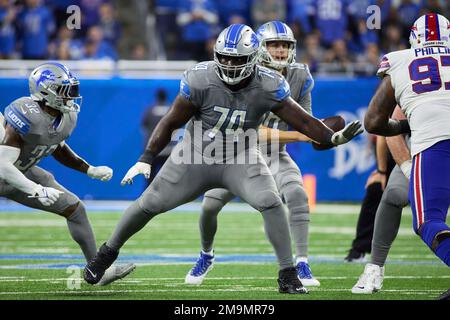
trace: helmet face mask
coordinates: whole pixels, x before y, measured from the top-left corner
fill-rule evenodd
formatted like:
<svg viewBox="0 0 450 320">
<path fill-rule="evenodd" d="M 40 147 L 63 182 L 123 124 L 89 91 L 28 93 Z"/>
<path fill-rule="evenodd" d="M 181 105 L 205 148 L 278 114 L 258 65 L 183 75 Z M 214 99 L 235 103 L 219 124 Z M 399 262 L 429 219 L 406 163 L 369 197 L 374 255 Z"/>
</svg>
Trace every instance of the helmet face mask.
<svg viewBox="0 0 450 320">
<path fill-rule="evenodd" d="M 436 46 L 446 47 L 450 47 L 450 23 L 444 16 L 437 14 L 426 14 L 417 19 L 411 29 L 409 40 L 411 47 L 415 49 Z"/>
<path fill-rule="evenodd" d="M 259 42 L 255 34 L 250 27 L 240 24 L 234 24 L 223 30 L 218 37 L 214 49 L 214 60 L 216 65 L 215 72 L 221 80 L 229 85 L 235 85 L 252 75 L 257 61 L 259 50 Z"/>
<path fill-rule="evenodd" d="M 261 43 L 259 59 L 258 62 L 265 66 L 279 71 L 285 68 L 289 65 L 295 63 L 296 53 L 296 41 L 290 28 L 285 23 L 278 21 L 270 21 L 270 22 L 263 24 L 256 32 Z M 268 44 L 272 43 L 275 42 L 286 42 L 288 45 L 288 52 L 286 60 L 280 60 L 273 57 L 269 51 Z"/>
<path fill-rule="evenodd" d="M 30 94 L 33 100 L 42 102 L 49 107 L 64 113 L 71 112 L 79 112 L 81 106 L 82 98 L 79 94 L 79 82 L 64 65 L 57 63 L 45 63 L 34 69 L 30 76 L 29 81 Z"/>
</svg>

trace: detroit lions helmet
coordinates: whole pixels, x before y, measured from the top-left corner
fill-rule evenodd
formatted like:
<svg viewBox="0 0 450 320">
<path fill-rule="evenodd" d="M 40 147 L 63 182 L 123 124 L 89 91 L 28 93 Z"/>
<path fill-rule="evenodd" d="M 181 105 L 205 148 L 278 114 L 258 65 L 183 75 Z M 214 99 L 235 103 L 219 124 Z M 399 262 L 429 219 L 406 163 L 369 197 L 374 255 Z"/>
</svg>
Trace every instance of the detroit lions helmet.
<svg viewBox="0 0 450 320">
<path fill-rule="evenodd" d="M 69 69 L 65 65 L 54 62 L 48 62 L 39 66 L 33 70 L 29 78 L 29 84 L 30 94 L 33 100 L 44 102 L 47 106 L 65 113 L 70 112 L 79 112 L 80 110 L 82 98 L 79 94 L 79 82 L 77 78 L 73 76 Z"/>
<path fill-rule="evenodd" d="M 259 63 L 276 70 L 281 70 L 291 64 L 295 62 L 296 52 L 296 40 L 291 29 L 285 23 L 278 21 L 271 21 L 266 23 L 259 27 L 256 33 L 261 44 L 260 51 L 259 59 Z M 286 60 L 282 61 L 276 60 L 272 57 L 267 48 L 267 43 L 272 41 L 283 41 L 288 42 L 289 46 L 288 51 L 288 56 Z"/>
<path fill-rule="evenodd" d="M 416 49 L 421 48 L 433 46 L 439 46 L 450 47 L 450 23 L 448 19 L 441 15 L 430 13 L 422 16 L 416 20 L 411 30 L 409 40 L 412 48 Z"/>
<path fill-rule="evenodd" d="M 252 74 L 256 64 L 259 51 L 259 42 L 256 35 L 249 26 L 242 24 L 233 24 L 222 31 L 217 38 L 214 49 L 214 60 L 216 64 L 216 72 L 220 79 L 229 85 L 233 85 L 237 84 Z M 228 62 L 224 63 L 227 58 Z"/>
</svg>

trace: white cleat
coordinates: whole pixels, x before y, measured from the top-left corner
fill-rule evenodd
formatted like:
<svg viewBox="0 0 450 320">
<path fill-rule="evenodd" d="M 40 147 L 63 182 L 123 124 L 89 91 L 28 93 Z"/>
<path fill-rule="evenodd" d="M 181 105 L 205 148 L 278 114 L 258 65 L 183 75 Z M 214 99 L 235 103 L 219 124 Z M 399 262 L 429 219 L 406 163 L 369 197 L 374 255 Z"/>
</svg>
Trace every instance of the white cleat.
<svg viewBox="0 0 450 320">
<path fill-rule="evenodd" d="M 214 255 L 210 255 L 206 254 L 202 251 L 194 266 L 188 273 L 185 278 L 185 284 L 194 285 L 200 285 L 203 281 L 209 271 L 212 270 L 214 261 Z"/>
<path fill-rule="evenodd" d="M 105 286 L 115 281 L 123 278 L 130 274 L 131 272 L 135 270 L 136 266 L 135 264 L 130 263 L 128 264 L 115 264 L 108 268 L 105 272 L 105 273 L 101 279 L 96 285 L 99 286 Z"/>
<path fill-rule="evenodd" d="M 378 291 L 382 288 L 384 276 L 384 268 L 374 264 L 368 263 L 365 267 L 363 274 L 359 278 L 356 284 L 352 289 L 352 294 L 370 294 L 374 293 Z"/>
</svg>

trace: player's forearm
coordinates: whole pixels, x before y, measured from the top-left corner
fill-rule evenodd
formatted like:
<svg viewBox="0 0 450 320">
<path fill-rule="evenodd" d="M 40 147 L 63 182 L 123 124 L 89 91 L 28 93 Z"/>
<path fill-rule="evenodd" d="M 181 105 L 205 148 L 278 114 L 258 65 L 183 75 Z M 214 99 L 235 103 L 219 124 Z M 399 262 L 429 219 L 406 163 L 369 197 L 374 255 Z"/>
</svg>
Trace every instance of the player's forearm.
<svg viewBox="0 0 450 320">
<path fill-rule="evenodd" d="M 19 190 L 27 194 L 33 194 L 33 192 L 38 186 L 36 183 L 30 180 L 19 170 L 14 166 L 14 163 L 18 158 L 20 154 L 20 149 L 8 146 L 2 145 L 0 148 L 0 179 L 5 181 L 10 185 Z"/>
<path fill-rule="evenodd" d="M 264 142 L 280 143 L 282 144 L 286 143 L 299 142 L 309 142 L 312 140 L 300 132 L 294 131 L 283 131 L 261 126 L 259 129 L 259 141 Z"/>
<path fill-rule="evenodd" d="M 405 161 L 411 160 L 410 150 L 409 150 L 403 135 L 397 135 L 399 136 L 395 136 L 386 138 L 387 145 L 395 161 L 398 165 L 402 165 Z"/>
<path fill-rule="evenodd" d="M 172 134 L 178 128 L 172 123 L 163 118 L 158 124 L 152 134 L 147 144 L 146 148 L 144 152 L 140 157 L 138 161 L 146 163 L 151 164 L 156 156 L 169 144 L 171 140 Z"/>
<path fill-rule="evenodd" d="M 377 170 L 385 173 L 387 170 L 387 155 L 388 157 L 387 149 L 386 138 L 381 136 L 378 136 L 376 142 L 376 154 L 377 166 Z"/>
<path fill-rule="evenodd" d="M 373 117 L 367 114 L 365 118 L 365 122 L 364 122 L 366 130 L 370 133 L 378 135 L 387 136 L 385 137 L 395 136 L 401 134 L 406 134 L 410 133 L 410 129 L 409 124 L 407 120 L 398 120 L 388 119 L 387 121 L 382 119 L 378 119 L 378 117 L 374 116 Z"/>
<path fill-rule="evenodd" d="M 63 145 L 58 147 L 53 154 L 53 157 L 59 162 L 65 166 L 72 169 L 86 174 L 90 166 L 85 160 L 80 157 L 66 144 Z"/>
</svg>

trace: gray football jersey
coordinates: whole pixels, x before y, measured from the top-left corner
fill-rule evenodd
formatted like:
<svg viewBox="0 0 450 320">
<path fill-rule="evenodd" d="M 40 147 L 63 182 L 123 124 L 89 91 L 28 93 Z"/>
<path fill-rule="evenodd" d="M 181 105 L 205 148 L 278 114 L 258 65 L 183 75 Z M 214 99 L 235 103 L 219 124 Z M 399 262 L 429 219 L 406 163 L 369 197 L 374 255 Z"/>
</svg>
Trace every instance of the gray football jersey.
<svg viewBox="0 0 450 320">
<path fill-rule="evenodd" d="M 254 74 L 248 86 L 236 91 L 230 90 L 222 81 L 215 72 L 216 64 L 212 61 L 199 63 L 185 72 L 180 84 L 180 94 L 194 104 L 197 108 L 197 112 L 187 125 L 187 131 L 190 135 L 195 150 L 201 152 L 213 142 L 216 146 L 221 145 L 226 148 L 227 153 L 231 150 L 236 150 L 236 143 L 241 143 L 252 139 L 246 139 L 246 132 L 256 132 L 266 113 L 273 109 L 277 104 L 290 96 L 290 90 L 289 85 L 283 76 L 269 69 L 257 66 Z M 198 135 L 200 125 L 202 137 Z M 245 149 L 251 146 L 245 144 Z"/>
<path fill-rule="evenodd" d="M 291 93 L 291 97 L 303 107 L 308 113 L 312 115 L 311 96 L 311 92 L 314 86 L 314 81 L 307 65 L 299 63 L 295 63 L 287 66 L 285 77 L 290 86 Z M 263 125 L 270 128 L 286 131 L 289 130 L 289 125 L 274 114 L 270 112 L 264 118 Z"/>
<path fill-rule="evenodd" d="M 22 97 L 11 103 L 5 110 L 4 115 L 6 122 L 14 128 L 19 133 L 23 140 L 24 144 L 18 160 L 16 161 L 15 166 L 24 173 L 31 167 L 37 164 L 43 158 L 53 153 L 60 143 L 69 137 L 76 126 L 77 120 L 77 113 L 71 112 L 62 114 L 60 121 L 43 111 L 39 105 L 29 97 Z"/>
</svg>

